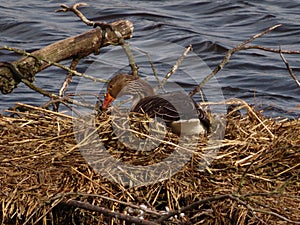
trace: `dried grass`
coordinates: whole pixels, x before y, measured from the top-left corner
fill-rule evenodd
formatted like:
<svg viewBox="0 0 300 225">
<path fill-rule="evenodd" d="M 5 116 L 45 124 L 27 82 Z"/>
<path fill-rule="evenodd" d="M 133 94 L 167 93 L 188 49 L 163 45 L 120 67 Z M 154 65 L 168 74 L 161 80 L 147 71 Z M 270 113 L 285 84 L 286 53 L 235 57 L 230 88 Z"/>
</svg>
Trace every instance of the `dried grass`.
<svg viewBox="0 0 300 225">
<path fill-rule="evenodd" d="M 220 195 L 230 195 L 231 197 L 205 202 L 190 208 L 180 216 L 171 218 L 165 223 L 176 224 L 287 224 L 294 222 L 300 223 L 300 172 L 300 119 L 292 120 L 277 120 L 265 118 L 244 102 L 238 100 L 236 108 L 228 114 L 225 137 L 216 158 L 206 170 L 199 170 L 202 154 L 206 147 L 204 138 L 191 159 L 180 171 L 168 179 L 157 183 L 139 187 L 125 187 L 103 177 L 87 164 L 78 148 L 86 145 L 85 141 L 79 142 L 73 137 L 82 133 L 87 135 L 88 130 L 74 129 L 74 118 L 61 113 L 56 113 L 36 107 L 22 105 L 27 110 L 10 112 L 12 116 L 0 116 L 0 194 L 1 198 L 0 223 L 8 224 L 130 224 L 118 219 L 108 217 L 100 213 L 76 208 L 67 203 L 71 199 L 100 206 L 110 210 L 134 216 L 142 213 L 138 210 L 141 204 L 148 206 L 142 216 L 149 221 L 155 221 L 166 212 L 166 207 L 171 210 L 181 209 L 198 201 Z M 98 122 L 97 134 L 109 148 L 111 155 L 133 165 L 148 165 L 166 158 L 176 146 L 176 136 L 171 134 L 163 140 L 164 148 L 158 147 L 152 152 L 131 151 L 112 136 L 110 122 L 103 116 Z M 246 109 L 247 113 L 243 115 L 237 113 L 236 109 Z M 142 126 L 137 129 L 148 129 Z"/>
</svg>

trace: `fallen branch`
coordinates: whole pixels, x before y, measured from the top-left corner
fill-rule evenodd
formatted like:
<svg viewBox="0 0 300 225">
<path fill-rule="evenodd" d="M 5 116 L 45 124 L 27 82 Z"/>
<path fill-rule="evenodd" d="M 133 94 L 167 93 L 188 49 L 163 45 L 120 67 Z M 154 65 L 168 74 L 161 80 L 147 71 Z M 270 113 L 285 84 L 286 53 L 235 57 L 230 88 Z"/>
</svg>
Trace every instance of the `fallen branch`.
<svg viewBox="0 0 300 225">
<path fill-rule="evenodd" d="M 129 65 L 131 66 L 133 76 L 138 76 L 138 66 L 136 65 L 134 57 L 130 49 L 130 47 L 129 43 L 125 42 L 123 37 L 119 30 L 115 29 L 115 27 L 111 26 L 111 25 L 104 22 L 95 22 L 88 19 L 78 10 L 78 7 L 83 6 L 87 6 L 87 4 L 85 3 L 77 3 L 72 6 L 73 7 L 68 7 L 67 5 L 63 4 L 61 5 L 61 9 L 58 9 L 57 12 L 66 12 L 70 11 L 76 14 L 83 22 L 89 26 L 97 27 L 101 27 L 103 29 L 109 28 L 115 34 L 118 39 L 118 44 L 120 44 L 124 50 L 127 56 L 129 61 Z"/>
<path fill-rule="evenodd" d="M 127 221 L 128 222 L 134 223 L 142 225 L 157 225 L 158 223 L 153 222 L 138 218 L 133 216 L 127 215 L 124 214 L 119 212 L 115 212 L 103 207 L 93 205 L 89 203 L 85 203 L 80 201 L 73 200 L 69 200 L 65 203 L 68 205 L 79 208 L 88 210 L 90 211 L 99 212 L 106 216 L 112 217 Z"/>
<path fill-rule="evenodd" d="M 10 63 L 19 70 L 22 77 L 30 82 L 34 82 L 35 74 L 50 66 L 55 63 L 74 57 L 84 57 L 93 53 L 98 54 L 101 47 L 107 46 L 113 44 L 119 44 L 119 38 L 115 32 L 116 30 L 121 35 L 123 39 L 128 39 L 132 37 L 133 25 L 129 20 L 121 20 L 109 24 L 110 27 L 113 27 L 114 31 L 113 31 L 109 28 L 102 29 L 98 27 L 97 28 L 76 36 L 71 37 L 51 44 L 39 50 L 35 51 L 21 59 Z M 9 68 L 1 66 L 0 69 L 0 90 L 4 95 L 12 92 L 15 87 L 20 83 L 20 79 L 16 79 L 16 75 Z M 4 46 L 0 50 L 12 50 L 14 49 Z"/>
</svg>

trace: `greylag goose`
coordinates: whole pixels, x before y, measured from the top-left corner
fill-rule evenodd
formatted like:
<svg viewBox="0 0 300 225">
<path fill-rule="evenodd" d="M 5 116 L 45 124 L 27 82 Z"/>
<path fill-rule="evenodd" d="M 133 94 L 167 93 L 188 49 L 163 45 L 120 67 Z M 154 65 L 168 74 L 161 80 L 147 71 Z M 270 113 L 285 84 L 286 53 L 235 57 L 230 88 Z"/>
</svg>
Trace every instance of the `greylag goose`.
<svg viewBox="0 0 300 225">
<path fill-rule="evenodd" d="M 208 132 L 210 124 L 206 114 L 194 100 L 189 96 L 182 92 L 175 92 L 160 94 L 155 94 L 151 85 L 145 81 L 137 77 L 127 74 L 118 74 L 110 80 L 107 86 L 107 91 L 102 106 L 102 110 L 107 109 L 111 102 L 113 102 L 115 99 L 124 95 L 129 95 L 133 96 L 133 101 L 131 111 L 146 114 L 151 118 L 160 117 L 173 132 L 177 134 L 186 134 L 190 135 L 197 134 L 204 134 Z"/>
</svg>

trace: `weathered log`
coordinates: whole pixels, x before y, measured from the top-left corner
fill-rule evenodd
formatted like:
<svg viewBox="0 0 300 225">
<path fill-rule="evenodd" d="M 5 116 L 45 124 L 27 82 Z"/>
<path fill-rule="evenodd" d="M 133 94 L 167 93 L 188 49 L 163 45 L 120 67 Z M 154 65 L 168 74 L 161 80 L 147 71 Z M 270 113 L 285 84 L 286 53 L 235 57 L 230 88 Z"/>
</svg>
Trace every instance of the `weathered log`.
<svg viewBox="0 0 300 225">
<path fill-rule="evenodd" d="M 49 45 L 39 50 L 32 52 L 30 56 L 24 57 L 19 60 L 12 62 L 13 66 L 17 68 L 22 75 L 22 77 L 32 82 L 35 78 L 35 74 L 51 65 L 45 61 L 52 62 L 57 62 L 74 57 L 85 57 L 92 53 L 97 54 L 99 53 L 101 47 L 107 46 L 113 43 L 119 43 L 118 33 L 121 34 L 123 39 L 128 39 L 132 37 L 133 29 L 133 24 L 127 20 L 121 20 L 109 24 L 113 29 L 114 31 L 109 27 L 102 29 L 98 27 L 85 33 L 62 40 Z M 0 91 L 4 94 L 11 93 L 16 88 L 20 81 L 10 68 L 1 65 L 0 70 Z"/>
</svg>

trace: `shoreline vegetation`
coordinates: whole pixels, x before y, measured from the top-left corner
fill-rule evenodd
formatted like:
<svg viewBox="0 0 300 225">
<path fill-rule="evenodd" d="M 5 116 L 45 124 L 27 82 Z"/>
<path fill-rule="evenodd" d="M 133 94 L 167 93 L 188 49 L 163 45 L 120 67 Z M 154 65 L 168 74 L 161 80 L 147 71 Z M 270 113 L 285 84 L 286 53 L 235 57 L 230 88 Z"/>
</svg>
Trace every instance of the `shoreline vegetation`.
<svg viewBox="0 0 300 225">
<path fill-rule="evenodd" d="M 195 224 L 279 224 L 283 223 L 298 224 L 300 220 L 299 213 L 300 200 L 299 196 L 300 138 L 300 119 L 279 121 L 264 117 L 254 110 L 249 111 L 249 105 L 239 105 L 237 109 L 247 109 L 247 114 L 240 114 L 233 110 L 228 114 L 225 135 L 217 156 L 205 170 L 198 170 L 205 142 L 201 142 L 191 158 L 181 170 L 170 178 L 157 183 L 138 187 L 125 187 L 104 177 L 90 166 L 80 152 L 80 145 L 85 145 L 76 141 L 74 132 L 83 133 L 87 131 L 73 129 L 74 120 L 79 118 L 28 105 L 18 104 L 22 111 L 16 110 L 9 111 L 11 116 L 0 116 L 1 133 L 0 148 L 1 161 L 0 165 L 1 189 L 1 224 L 71 224 L 75 223 L 92 224 L 104 223 L 121 224 L 125 221 L 140 224 L 182 223 Z M 141 154 L 138 158 L 137 153 L 119 148 L 112 147 L 109 153 L 128 163 L 144 165 L 146 158 L 149 164 L 156 163 L 159 158 Z M 106 120 L 98 121 L 97 129 L 102 132 L 101 141 L 106 142 L 111 138 L 110 127 Z M 159 157 L 172 151 L 172 145 L 166 145 L 163 152 L 154 152 Z M 114 140 L 110 140 L 108 145 L 115 146 Z"/>
</svg>

